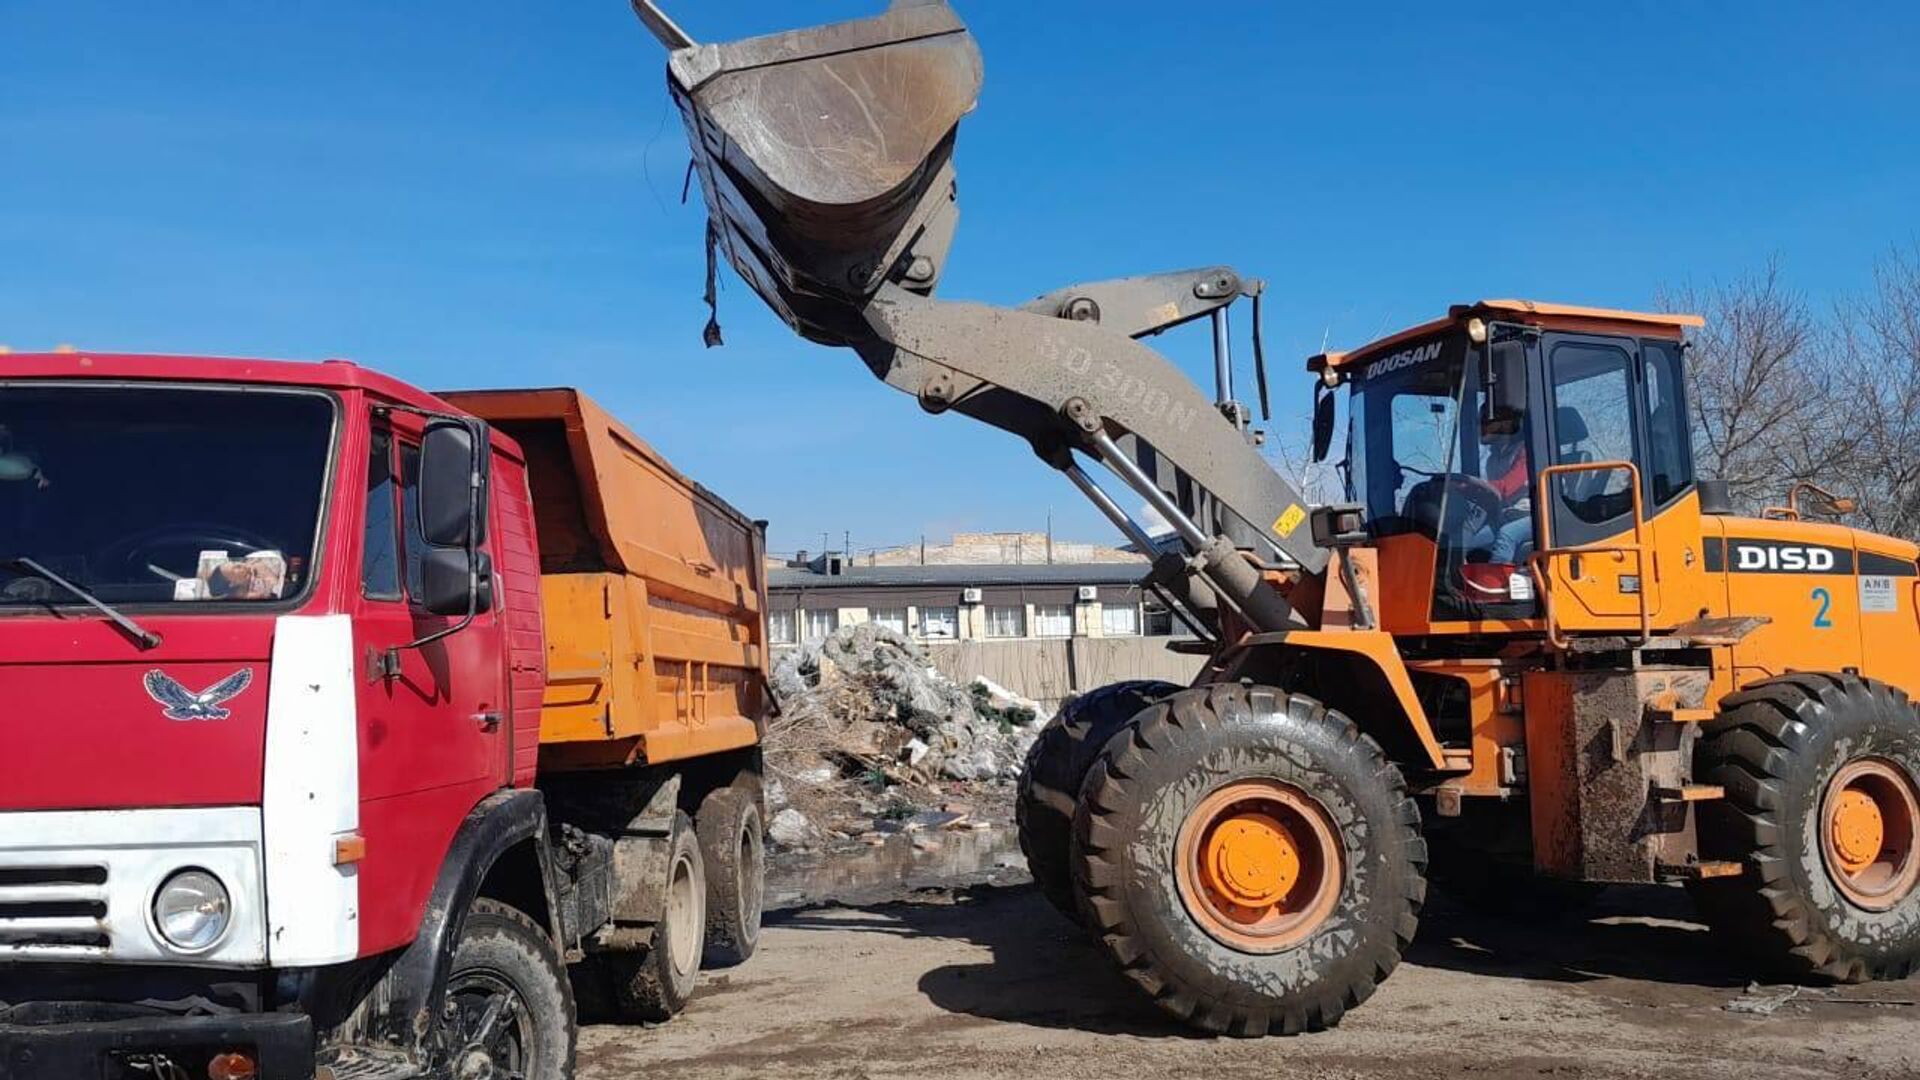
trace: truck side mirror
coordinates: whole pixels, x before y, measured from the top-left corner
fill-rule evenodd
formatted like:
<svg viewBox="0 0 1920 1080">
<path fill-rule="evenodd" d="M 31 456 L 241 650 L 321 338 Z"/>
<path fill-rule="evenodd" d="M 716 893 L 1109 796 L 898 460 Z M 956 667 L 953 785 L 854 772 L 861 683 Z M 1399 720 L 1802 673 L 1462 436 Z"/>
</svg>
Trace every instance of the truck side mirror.
<svg viewBox="0 0 1920 1080">
<path fill-rule="evenodd" d="M 485 543 L 489 472 L 485 422 L 438 417 L 429 423 L 423 437 L 418 480 L 418 508 L 422 537 L 434 547 L 465 549 Z"/>
<path fill-rule="evenodd" d="M 1336 414 L 1335 392 L 1323 384 L 1316 384 L 1316 393 L 1312 423 L 1312 461 L 1316 463 L 1325 461 L 1330 451 L 1335 426 Z"/>
<path fill-rule="evenodd" d="M 1519 430 L 1519 425 L 1527 410 L 1527 352 L 1525 342 L 1519 339 L 1508 339 L 1489 343 L 1484 381 L 1486 386 L 1486 410 L 1482 420 L 1483 434 L 1509 434 Z"/>
<path fill-rule="evenodd" d="M 423 607 L 431 614 L 445 616 L 466 616 L 469 612 L 482 613 L 491 610 L 493 589 L 491 560 L 485 552 L 467 552 L 464 548 L 428 548 L 422 559 L 423 596 L 419 598 Z M 470 556 L 473 561 L 471 569 L 478 572 L 470 576 Z"/>
</svg>

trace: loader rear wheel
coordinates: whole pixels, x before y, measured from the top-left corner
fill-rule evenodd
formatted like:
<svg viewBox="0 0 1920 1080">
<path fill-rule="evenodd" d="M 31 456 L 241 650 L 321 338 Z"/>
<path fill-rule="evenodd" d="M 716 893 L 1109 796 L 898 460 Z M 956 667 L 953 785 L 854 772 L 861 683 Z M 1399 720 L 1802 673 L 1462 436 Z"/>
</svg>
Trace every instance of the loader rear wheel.
<svg viewBox="0 0 1920 1080">
<path fill-rule="evenodd" d="M 1350 720 L 1306 697 L 1266 687 L 1221 685 L 1181 691 L 1153 705 L 1106 745 L 1086 779 L 1074 823 L 1073 868 L 1089 920 L 1124 973 L 1172 1015 L 1206 1031 L 1246 1036 L 1309 1031 L 1333 1026 L 1390 975 L 1415 932 L 1425 892 L 1426 849 L 1418 810 L 1399 771 Z"/>
<path fill-rule="evenodd" d="M 1020 845 L 1039 891 L 1062 913 L 1077 923 L 1081 918 L 1069 868 L 1069 851 L 1075 806 L 1083 783 L 1097 755 L 1112 735 L 1155 701 L 1181 690 L 1176 684 L 1154 680 L 1135 680 L 1099 687 L 1068 702 L 1044 728 L 1029 751 L 1018 784 L 1015 810 Z"/>
<path fill-rule="evenodd" d="M 1745 862 L 1741 876 L 1699 882 L 1692 888 L 1704 918 L 1768 967 L 1791 976 L 1854 981 L 1904 978 L 1920 968 L 1920 780 L 1920 715 L 1901 690 L 1853 675 L 1798 674 L 1760 683 L 1728 699 L 1696 750 L 1696 771 L 1704 782 L 1724 786 L 1726 799 L 1700 805 L 1699 829 L 1702 858 Z"/>
<path fill-rule="evenodd" d="M 743 964 L 757 949 L 763 911 L 765 856 L 765 827 L 755 794 L 741 787 L 721 787 L 707 794 L 694 819 L 706 875 L 706 967 Z"/>
</svg>

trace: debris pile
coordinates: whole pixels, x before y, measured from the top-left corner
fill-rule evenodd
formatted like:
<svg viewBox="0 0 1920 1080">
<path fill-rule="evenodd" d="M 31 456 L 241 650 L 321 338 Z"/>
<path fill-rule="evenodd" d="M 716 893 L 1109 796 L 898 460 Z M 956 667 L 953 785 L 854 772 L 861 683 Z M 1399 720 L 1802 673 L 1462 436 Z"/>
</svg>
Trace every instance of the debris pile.
<svg viewBox="0 0 1920 1080">
<path fill-rule="evenodd" d="M 809 848 L 837 839 L 867 839 L 897 831 L 978 827 L 1001 819 L 1026 753 L 1047 718 L 1036 704 L 983 678 L 961 685 L 935 669 L 921 645 L 885 626 L 863 622 L 785 653 L 774 665 L 771 684 L 781 712 L 769 726 L 766 741 L 778 845 Z"/>
</svg>

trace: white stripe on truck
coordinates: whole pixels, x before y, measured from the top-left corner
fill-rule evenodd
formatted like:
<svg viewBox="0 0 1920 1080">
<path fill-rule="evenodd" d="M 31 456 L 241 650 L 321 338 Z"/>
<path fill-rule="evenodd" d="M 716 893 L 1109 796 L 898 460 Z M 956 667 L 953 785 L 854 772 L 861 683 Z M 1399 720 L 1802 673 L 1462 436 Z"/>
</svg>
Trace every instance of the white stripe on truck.
<svg viewBox="0 0 1920 1080">
<path fill-rule="evenodd" d="M 289 616 L 277 618 L 270 670 L 262 815 L 265 846 L 269 960 L 276 967 L 321 965 L 355 959 L 359 946 L 359 884 L 356 866 L 334 866 L 335 840 L 359 828 L 358 755 L 352 626 L 347 614 L 311 617 Z"/>
</svg>

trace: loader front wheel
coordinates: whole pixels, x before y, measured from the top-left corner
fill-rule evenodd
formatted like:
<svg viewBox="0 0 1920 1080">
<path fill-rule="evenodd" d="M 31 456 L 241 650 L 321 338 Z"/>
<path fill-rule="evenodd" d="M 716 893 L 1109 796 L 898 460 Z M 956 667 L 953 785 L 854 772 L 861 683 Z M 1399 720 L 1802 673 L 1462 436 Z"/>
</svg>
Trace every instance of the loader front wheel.
<svg viewBox="0 0 1920 1080">
<path fill-rule="evenodd" d="M 1260 686 L 1221 685 L 1180 691 L 1154 704 L 1105 747 L 1087 777 L 1074 823 L 1073 868 L 1089 920 L 1121 970 L 1169 1013 L 1203 1030 L 1245 1036 L 1311 1031 L 1333 1026 L 1390 975 L 1416 930 L 1425 891 L 1426 850 L 1417 809 L 1398 770 L 1350 720 L 1304 696 Z"/>
<path fill-rule="evenodd" d="M 1095 758 L 1111 736 L 1153 702 L 1181 690 L 1176 684 L 1153 680 L 1134 680 L 1102 686 L 1067 702 L 1044 728 L 1030 749 L 1018 782 L 1015 810 L 1019 841 L 1036 885 L 1053 906 L 1073 921 L 1081 919 L 1068 861 L 1073 819 L 1078 794 Z"/>
<path fill-rule="evenodd" d="M 1696 772 L 1704 782 L 1724 787 L 1726 799 L 1699 806 L 1701 857 L 1743 863 L 1740 876 L 1704 880 L 1692 887 L 1705 920 L 1765 967 L 1786 975 L 1852 982 L 1904 978 L 1920 969 L 1920 723 L 1920 715 L 1903 692 L 1880 682 L 1847 674 L 1806 673 L 1768 680 L 1731 697 L 1696 749 Z"/>
</svg>

